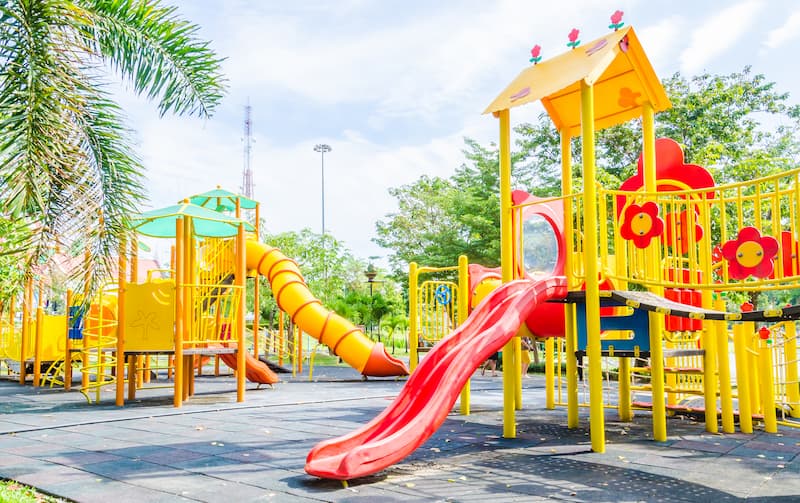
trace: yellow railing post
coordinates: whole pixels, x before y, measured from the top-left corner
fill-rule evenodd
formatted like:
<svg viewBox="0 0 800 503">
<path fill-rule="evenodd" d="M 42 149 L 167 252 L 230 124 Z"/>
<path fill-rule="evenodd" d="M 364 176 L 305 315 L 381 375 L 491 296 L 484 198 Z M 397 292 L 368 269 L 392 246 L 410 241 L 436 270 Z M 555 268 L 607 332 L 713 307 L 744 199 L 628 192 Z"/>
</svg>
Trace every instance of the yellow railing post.
<svg viewBox="0 0 800 503">
<path fill-rule="evenodd" d="M 28 350 L 28 346 L 30 334 L 33 282 L 32 278 L 28 278 L 25 286 L 23 308 L 19 363 L 20 367 L 19 374 L 19 384 L 25 384 L 26 378 L 26 354 Z"/>
<path fill-rule="evenodd" d="M 717 351 L 716 351 L 719 382 L 719 389 L 722 431 L 725 433 L 735 433 L 733 408 L 730 365 L 729 350 L 729 341 L 726 322 L 722 321 L 714 322 L 716 333 L 716 337 Z M 725 311 L 725 301 L 720 297 L 715 300 L 714 305 L 715 310 Z"/>
<path fill-rule="evenodd" d="M 115 389 L 116 395 L 115 404 L 123 407 L 125 399 L 124 391 L 125 381 L 125 327 L 126 319 L 125 307 L 127 260 L 127 253 L 126 244 L 123 240 L 119 246 L 118 269 L 117 325 L 116 357 L 115 378 Z M 132 381 L 136 377 L 129 373 L 127 378 Z"/>
<path fill-rule="evenodd" d="M 777 433 L 777 422 L 775 404 L 772 349 L 765 338 L 762 336 L 759 341 L 759 381 L 761 389 L 762 411 L 764 419 L 764 428 L 767 433 Z M 766 330 L 769 335 L 769 330 L 765 327 L 761 330 Z"/>
<path fill-rule="evenodd" d="M 747 365 L 750 370 L 749 374 L 750 404 L 752 414 L 759 414 L 761 405 L 761 393 L 759 365 L 759 347 L 754 322 L 743 322 L 743 329 L 745 336 L 745 343 L 748 349 L 746 353 L 747 357 Z"/>
<path fill-rule="evenodd" d="M 797 337 L 796 324 L 793 320 L 785 324 L 784 341 L 784 355 L 786 367 L 786 376 L 787 400 L 791 408 L 789 413 L 790 417 L 796 418 L 800 418 L 800 380 L 798 374 L 798 367 L 800 364 L 798 358 Z"/>
<path fill-rule="evenodd" d="M 750 403 L 750 375 L 747 341 L 746 343 L 745 327 L 740 322 L 733 327 L 736 366 L 737 394 L 739 412 L 740 432 L 750 434 L 753 432 L 752 423 L 752 415 Z"/>
<path fill-rule="evenodd" d="M 468 316 L 469 302 L 469 287 L 468 260 L 465 255 L 460 255 L 458 262 L 458 296 L 457 300 L 458 310 L 458 326 L 462 325 L 466 320 Z M 468 378 L 461 392 L 460 399 L 460 411 L 462 415 L 470 415 L 470 381 Z"/>
<path fill-rule="evenodd" d="M 69 391 L 71 389 L 72 375 L 72 346 L 71 333 L 72 322 L 70 310 L 73 302 L 73 291 L 68 288 L 66 295 L 66 310 L 65 314 L 66 322 L 65 357 L 64 378 L 64 387 L 65 391 Z"/>
<path fill-rule="evenodd" d="M 555 341 L 553 337 L 549 337 L 545 339 L 545 373 L 546 409 L 554 409 L 555 407 L 554 391 L 555 383 L 554 361 L 555 345 Z"/>
<path fill-rule="evenodd" d="M 38 387 L 40 386 L 41 376 L 41 350 L 44 327 L 44 310 L 42 306 L 41 288 L 40 293 L 39 302 L 37 306 L 35 318 L 34 350 L 33 373 L 33 386 Z"/>
<path fill-rule="evenodd" d="M 418 348 L 419 341 L 418 338 L 418 277 L 418 266 L 416 262 L 409 263 L 409 356 L 409 362 L 410 372 L 413 373 L 419 363 Z"/>
<path fill-rule="evenodd" d="M 619 398 L 618 413 L 620 421 L 632 421 L 633 417 L 633 411 L 631 397 L 631 381 L 630 358 L 626 357 L 619 357 L 619 374 L 618 378 L 619 390 Z"/>
<path fill-rule="evenodd" d="M 716 322 L 710 321 L 703 322 L 702 341 L 702 347 L 705 352 L 703 358 L 703 379 L 704 393 L 705 425 L 706 431 L 713 433 L 718 433 L 717 390 L 717 379 L 718 375 L 717 362 Z M 702 297 L 706 298 L 706 292 L 704 292 Z"/>
</svg>

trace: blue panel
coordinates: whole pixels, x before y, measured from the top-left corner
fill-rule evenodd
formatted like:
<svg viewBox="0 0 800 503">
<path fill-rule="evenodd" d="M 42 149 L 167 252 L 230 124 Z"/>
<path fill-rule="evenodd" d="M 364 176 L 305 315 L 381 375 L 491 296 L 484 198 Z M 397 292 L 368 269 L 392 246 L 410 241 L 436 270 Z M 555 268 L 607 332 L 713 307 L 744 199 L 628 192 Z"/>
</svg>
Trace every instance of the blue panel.
<svg viewBox="0 0 800 503">
<path fill-rule="evenodd" d="M 640 351 L 650 351 L 649 326 L 649 315 L 647 311 L 639 309 L 633 309 L 633 313 L 629 315 L 617 316 L 601 316 L 600 323 L 601 331 L 624 330 L 633 332 L 633 339 L 613 339 L 601 340 L 601 351 L 607 351 L 611 345 L 615 351 L 634 351 L 637 346 Z M 585 303 L 581 302 L 576 304 L 576 315 L 578 342 L 577 351 L 586 351 L 587 345 L 587 337 Z M 625 305 L 611 299 L 601 299 L 601 307 L 616 307 Z"/>
<path fill-rule="evenodd" d="M 83 328 L 83 314 L 80 306 L 71 306 L 69 309 L 69 339 L 74 340 L 82 340 L 83 336 L 82 334 Z"/>
</svg>

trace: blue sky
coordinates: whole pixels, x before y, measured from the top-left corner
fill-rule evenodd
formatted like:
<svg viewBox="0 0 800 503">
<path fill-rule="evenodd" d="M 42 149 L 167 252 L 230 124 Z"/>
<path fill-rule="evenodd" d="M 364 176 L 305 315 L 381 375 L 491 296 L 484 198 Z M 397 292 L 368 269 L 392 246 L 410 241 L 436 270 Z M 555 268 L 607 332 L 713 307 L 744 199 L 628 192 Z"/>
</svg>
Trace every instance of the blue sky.
<svg viewBox="0 0 800 503">
<path fill-rule="evenodd" d="M 185 196 L 220 186 L 237 192 L 242 182 L 244 105 L 250 100 L 255 142 L 251 155 L 256 192 L 270 233 L 307 228 L 321 232 L 321 156 L 312 150 L 315 143 L 328 143 L 333 149 L 325 158 L 325 227 L 360 258 L 389 254 L 373 243 L 376 222 L 397 208 L 387 189 L 413 182 L 422 175 L 449 177 L 462 162 L 463 137 L 471 137 L 485 145 L 497 139 L 496 120 L 480 113 L 528 63 L 530 47 L 539 43 L 544 59 L 566 51 L 567 34 L 573 27 L 581 30 L 580 40 L 588 41 L 608 31 L 609 17 L 617 9 L 625 11 L 624 22 L 634 27 L 657 73 L 663 78 L 677 71 L 689 76 L 706 71 L 720 75 L 741 70 L 747 63 L 789 94 L 791 103 L 800 103 L 800 79 L 795 53 L 800 42 L 800 2 L 795 0 L 693 1 L 603 0 L 560 2 L 509 0 L 444 0 L 436 3 L 423 0 L 297 0 L 165 0 L 179 7 L 180 14 L 201 26 L 201 34 L 225 60 L 223 68 L 229 82 L 229 93 L 212 119 L 159 118 L 153 105 L 122 90 L 119 94 L 147 171 L 151 207 L 166 206 Z M 513 110 L 512 123 L 536 120 L 538 105 Z"/>
</svg>

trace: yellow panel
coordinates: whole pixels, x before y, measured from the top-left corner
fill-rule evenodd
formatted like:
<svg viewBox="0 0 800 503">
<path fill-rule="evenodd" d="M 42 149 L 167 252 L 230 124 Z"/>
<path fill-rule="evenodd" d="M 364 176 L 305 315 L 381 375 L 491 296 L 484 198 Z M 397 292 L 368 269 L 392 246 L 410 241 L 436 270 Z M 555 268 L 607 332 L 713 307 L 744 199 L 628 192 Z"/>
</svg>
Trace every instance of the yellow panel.
<svg viewBox="0 0 800 503">
<path fill-rule="evenodd" d="M 42 361 L 55 361 L 64 357 L 66 350 L 66 315 L 44 315 L 42 328 L 43 332 L 40 342 L 40 357 Z"/>
<path fill-rule="evenodd" d="M 140 284 L 131 284 L 126 287 L 125 304 L 126 313 L 125 322 L 125 351 L 150 350 L 172 350 L 174 346 L 174 335 L 173 330 L 175 315 L 175 289 L 173 281 L 160 281 Z"/>
</svg>

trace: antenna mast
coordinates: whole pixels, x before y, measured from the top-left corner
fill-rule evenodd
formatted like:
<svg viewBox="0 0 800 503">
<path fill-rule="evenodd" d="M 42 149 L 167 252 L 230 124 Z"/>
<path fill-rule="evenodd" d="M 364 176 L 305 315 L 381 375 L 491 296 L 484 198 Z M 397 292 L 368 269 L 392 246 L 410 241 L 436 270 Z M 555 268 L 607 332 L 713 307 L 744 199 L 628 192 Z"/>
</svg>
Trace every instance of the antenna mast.
<svg viewBox="0 0 800 503">
<path fill-rule="evenodd" d="M 253 181 L 250 160 L 252 141 L 252 134 L 251 107 L 248 102 L 245 108 L 244 135 L 244 159 L 243 180 L 241 190 L 243 195 L 248 198 L 252 199 L 254 198 Z"/>
</svg>

